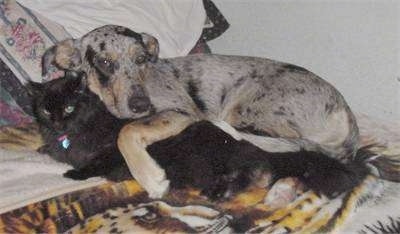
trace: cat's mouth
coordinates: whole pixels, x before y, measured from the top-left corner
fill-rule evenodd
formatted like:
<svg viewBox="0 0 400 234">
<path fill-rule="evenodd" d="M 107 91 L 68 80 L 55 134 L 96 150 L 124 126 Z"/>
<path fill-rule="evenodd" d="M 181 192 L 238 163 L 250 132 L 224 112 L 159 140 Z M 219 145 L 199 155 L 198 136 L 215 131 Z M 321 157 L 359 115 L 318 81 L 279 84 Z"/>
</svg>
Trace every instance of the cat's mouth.
<svg viewBox="0 0 400 234">
<path fill-rule="evenodd" d="M 65 133 L 66 129 L 65 125 L 59 122 L 55 122 L 53 127 L 55 131 L 61 135 Z"/>
</svg>

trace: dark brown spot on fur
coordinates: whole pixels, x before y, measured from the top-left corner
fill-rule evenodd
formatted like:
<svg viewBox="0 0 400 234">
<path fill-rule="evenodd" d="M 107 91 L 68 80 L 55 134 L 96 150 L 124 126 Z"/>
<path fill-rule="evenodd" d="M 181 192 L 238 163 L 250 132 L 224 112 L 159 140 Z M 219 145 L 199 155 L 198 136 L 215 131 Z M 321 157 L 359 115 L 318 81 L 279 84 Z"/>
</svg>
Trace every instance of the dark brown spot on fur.
<svg viewBox="0 0 400 234">
<path fill-rule="evenodd" d="M 99 46 L 101 51 L 104 51 L 105 49 L 105 42 L 103 42 L 105 41 L 101 42 Z"/>
<path fill-rule="evenodd" d="M 85 58 L 91 67 L 95 69 L 94 70 L 96 73 L 98 77 L 98 79 L 101 85 L 105 86 L 107 83 L 109 79 L 109 78 L 98 69 L 95 63 L 96 52 L 94 50 L 89 44 L 87 47 L 87 49 L 85 54 Z"/>
<path fill-rule="evenodd" d="M 303 74 L 308 73 L 308 69 L 307 71 L 305 68 L 290 64 L 286 64 L 282 66 L 283 68 L 288 70 L 290 72 L 294 72 L 301 73 Z"/>
<path fill-rule="evenodd" d="M 175 77 L 175 78 L 179 79 L 180 75 L 180 73 L 178 69 L 173 69 L 173 74 Z"/>
<path fill-rule="evenodd" d="M 284 112 L 280 111 L 274 111 L 273 113 L 274 115 L 278 115 L 281 116 L 286 115 Z"/>
<path fill-rule="evenodd" d="M 198 84 L 192 80 L 190 80 L 187 84 L 187 91 L 190 97 L 191 97 L 195 104 L 198 108 L 200 110 L 203 112 L 207 110 L 206 104 L 205 103 L 201 98 L 198 93 L 199 91 L 199 84 Z"/>
<path fill-rule="evenodd" d="M 240 86 L 245 82 L 246 78 L 247 77 L 242 77 L 240 78 L 235 82 L 234 87 L 239 87 Z"/>
<path fill-rule="evenodd" d="M 127 28 L 120 27 L 115 30 L 116 34 L 122 35 L 124 36 L 133 38 L 139 43 L 144 47 L 142 48 L 146 48 L 146 46 L 144 44 L 142 35 L 131 30 Z"/>
<path fill-rule="evenodd" d="M 287 120 L 288 125 L 293 129 L 295 130 L 299 129 L 299 126 L 294 122 L 290 120 Z"/>
<path fill-rule="evenodd" d="M 254 99 L 255 102 L 260 100 L 266 96 L 266 95 L 267 94 L 263 93 L 259 95 Z"/>
<path fill-rule="evenodd" d="M 113 228 L 108 232 L 113 233 L 118 233 L 118 231 L 119 233 L 118 228 L 115 227 Z"/>
<path fill-rule="evenodd" d="M 305 89 L 303 88 L 295 88 L 295 91 L 300 94 L 304 94 L 305 93 Z"/>
<path fill-rule="evenodd" d="M 257 72 L 255 69 L 250 72 L 250 77 L 254 79 L 257 78 Z"/>
<path fill-rule="evenodd" d="M 226 90 L 224 87 L 221 92 L 220 104 L 221 106 L 224 102 L 226 97 Z"/>
<path fill-rule="evenodd" d="M 333 110 L 335 105 L 333 104 L 327 104 L 329 103 L 325 104 L 325 112 L 329 114 L 332 113 Z"/>
<path fill-rule="evenodd" d="M 147 121 L 143 121 L 142 124 L 146 126 L 149 126 L 153 123 L 149 120 L 145 120 Z"/>
</svg>

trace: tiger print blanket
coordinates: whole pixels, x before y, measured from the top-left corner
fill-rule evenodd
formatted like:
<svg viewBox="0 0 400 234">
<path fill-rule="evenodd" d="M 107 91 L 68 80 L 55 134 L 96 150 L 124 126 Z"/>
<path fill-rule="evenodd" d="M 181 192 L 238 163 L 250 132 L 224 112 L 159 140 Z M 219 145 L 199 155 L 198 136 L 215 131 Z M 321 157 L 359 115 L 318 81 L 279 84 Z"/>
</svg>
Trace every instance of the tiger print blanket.
<svg viewBox="0 0 400 234">
<path fill-rule="evenodd" d="M 269 201 L 281 199 L 282 191 L 288 186 L 292 186 L 292 181 L 285 179 L 278 181 L 278 185 L 269 190 L 264 188 L 252 187 L 236 195 L 229 201 L 214 203 L 207 200 L 196 189 L 172 190 L 163 200 L 151 200 L 135 180 L 129 180 L 118 183 L 109 182 L 90 188 L 64 194 L 4 213 L 0 215 L 0 233 L 59 233 L 63 232 L 74 233 L 122 233 L 127 232 L 150 233 L 160 232 L 175 233 L 291 233 L 339 232 L 348 233 L 400 233 L 400 185 L 379 179 L 371 174 L 363 183 L 349 192 L 332 199 L 317 194 L 312 191 L 299 191 L 287 201 L 270 203 Z M 400 137 L 393 126 L 378 125 L 359 115 L 359 121 L 363 146 L 378 142 L 380 147 L 371 148 L 376 152 L 398 161 L 400 153 Z M 0 146 L 7 149 L 36 148 L 40 143 L 40 139 L 34 126 L 22 128 L 4 128 L 0 130 Z M 394 164 L 400 169 L 400 165 Z"/>
</svg>

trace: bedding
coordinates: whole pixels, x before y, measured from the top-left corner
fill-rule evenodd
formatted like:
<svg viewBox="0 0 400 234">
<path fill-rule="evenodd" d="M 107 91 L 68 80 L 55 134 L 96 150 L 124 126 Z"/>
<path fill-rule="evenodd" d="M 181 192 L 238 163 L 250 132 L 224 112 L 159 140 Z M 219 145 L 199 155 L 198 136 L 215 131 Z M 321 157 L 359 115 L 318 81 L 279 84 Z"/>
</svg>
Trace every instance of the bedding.
<svg viewBox="0 0 400 234">
<path fill-rule="evenodd" d="M 36 0 L 17 0 L 23 5 L 46 17 L 64 27 L 69 34 L 74 38 L 78 38 L 90 31 L 106 24 L 111 24 L 124 26 L 132 29 L 138 32 L 145 32 L 154 36 L 160 41 L 160 57 L 174 57 L 187 55 L 201 35 L 206 15 L 202 0 L 182 1 L 150 1 L 144 0 L 126 1 L 104 0 L 87 1 L 75 0 L 54 0 L 50 1 Z"/>
<path fill-rule="evenodd" d="M 143 189 L 133 180 L 127 180 L 120 183 L 105 182 L 82 190 L 64 193 L 58 196 L 29 204 L 23 207 L 11 210 L 0 215 L 0 232 L 12 233 L 16 232 L 83 233 L 94 232 L 119 233 L 131 231 L 144 232 L 202 232 L 206 233 L 257 232 L 273 233 L 292 232 L 303 232 L 301 233 L 336 231 L 345 233 L 350 232 L 367 233 L 371 232 L 384 233 L 395 233 L 400 231 L 400 184 L 381 180 L 377 183 L 372 183 L 376 178 L 371 175 L 368 180 L 348 193 L 331 200 L 312 191 L 297 190 L 297 194 L 283 202 L 274 202 L 288 186 L 293 186 L 292 181 L 285 179 L 280 180 L 270 189 L 252 187 L 236 195 L 232 199 L 222 202 L 212 202 L 199 195 L 199 191 L 194 189 L 172 190 L 165 198 L 158 200 L 150 200 Z M 364 115 L 358 115 L 363 145 L 378 144 L 372 150 L 395 160 L 399 160 L 400 144 L 399 126 L 395 124 L 379 124 Z M 31 140 L 39 136 L 32 129 Z M 0 137 L 6 138 L 7 132 L 2 131 Z"/>
<path fill-rule="evenodd" d="M 134 180 L 129 180 L 119 183 L 113 183 L 97 177 L 84 181 L 73 181 L 62 177 L 62 173 L 69 169 L 67 165 L 55 162 L 46 156 L 32 151 L 41 145 L 41 140 L 30 114 L 30 104 L 23 86 L 26 80 L 41 81 L 40 70 L 40 57 L 44 50 L 59 40 L 70 37 L 69 33 L 60 26 L 12 0 L 2 0 L 0 4 L 0 24 L 2 29 L 0 36 L 0 135 L 0 233 L 46 232 L 51 233 L 69 232 L 78 233 L 97 232 L 101 233 L 140 232 L 200 232 L 204 233 L 255 232 L 275 233 L 294 232 L 331 231 L 369 233 L 400 233 L 400 184 L 382 181 L 376 184 L 368 182 L 356 188 L 346 196 L 330 200 L 311 191 L 300 192 L 288 198 L 280 196 L 285 189 L 293 185 L 292 180 L 280 180 L 274 189 L 249 188 L 226 202 L 211 202 L 199 195 L 196 189 L 174 190 L 162 200 L 151 200 Z M 383 154 L 396 160 L 400 160 L 400 126 L 390 123 L 381 124 L 364 115 L 358 115 L 363 145 L 379 144 L 374 149 L 376 153 Z M 191 53 L 204 52 L 209 51 L 206 41 L 215 38 L 225 31 L 229 25 L 212 2 L 205 0 L 206 13 L 209 19 L 197 44 L 192 48 Z M 272 200 L 279 201 L 273 204 L 268 202 Z M 376 179 L 371 175 L 371 181 Z"/>
</svg>

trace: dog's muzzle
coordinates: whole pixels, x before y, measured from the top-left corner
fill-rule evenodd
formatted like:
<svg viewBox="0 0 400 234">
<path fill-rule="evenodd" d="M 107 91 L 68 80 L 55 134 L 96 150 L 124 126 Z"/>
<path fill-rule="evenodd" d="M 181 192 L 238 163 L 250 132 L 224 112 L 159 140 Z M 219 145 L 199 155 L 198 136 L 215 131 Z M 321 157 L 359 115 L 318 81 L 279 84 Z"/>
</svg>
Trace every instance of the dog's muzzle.
<svg viewBox="0 0 400 234">
<path fill-rule="evenodd" d="M 132 85 L 131 89 L 132 91 L 132 96 L 130 96 L 128 102 L 128 106 L 131 111 L 135 113 L 141 113 L 149 111 L 151 108 L 151 102 L 149 98 L 142 87 L 138 85 Z"/>
</svg>

